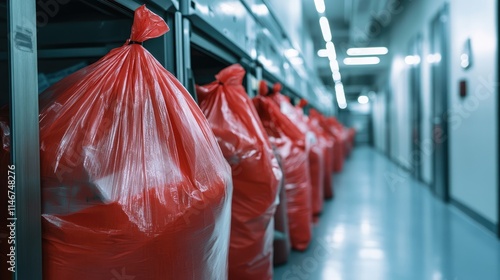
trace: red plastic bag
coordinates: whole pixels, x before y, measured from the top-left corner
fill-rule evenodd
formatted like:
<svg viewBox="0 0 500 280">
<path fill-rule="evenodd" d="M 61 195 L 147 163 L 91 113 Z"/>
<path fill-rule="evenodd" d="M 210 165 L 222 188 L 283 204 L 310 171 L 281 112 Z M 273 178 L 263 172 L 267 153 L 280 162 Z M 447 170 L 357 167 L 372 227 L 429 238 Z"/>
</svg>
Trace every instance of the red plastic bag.
<svg viewBox="0 0 500 280">
<path fill-rule="evenodd" d="M 324 199 L 330 199 L 334 197 L 334 189 L 332 177 L 333 170 L 334 152 L 334 148 L 335 142 L 334 138 L 325 131 L 321 126 L 316 118 L 308 117 L 308 123 L 310 127 L 318 136 L 319 141 L 325 149 L 325 158 L 324 189 Z"/>
<path fill-rule="evenodd" d="M 273 260 L 274 216 L 278 200 L 278 194 L 282 173 L 274 154 L 267 136 L 256 111 L 242 84 L 245 71 L 240 65 L 235 64 L 221 71 L 216 77 L 216 81 L 207 85 L 196 88 L 200 102 L 200 107 L 205 114 L 216 137 L 226 160 L 230 163 L 233 173 L 233 189 L 231 231 L 229 254 L 229 279 L 254 279 L 271 280 L 273 275 Z"/>
<path fill-rule="evenodd" d="M 69 76 L 45 91 L 41 96 L 40 123 L 44 279 L 167 279 L 226 279 L 230 223 L 231 171 L 203 114 L 184 87 L 139 44 L 145 40 L 160 36 L 169 30 L 162 18 L 142 6 L 136 11 L 130 40 L 123 46 L 113 50 L 97 62 Z"/>
<path fill-rule="evenodd" d="M 309 163 L 312 192 L 312 207 L 314 215 L 318 215 L 322 212 L 323 206 L 324 194 L 325 158 L 324 160 L 325 149 L 322 144 L 318 142 L 318 137 L 311 130 L 308 124 L 306 117 L 303 113 L 302 108 L 293 106 L 290 102 L 290 99 L 282 94 L 281 93 L 282 85 L 276 82 L 273 87 L 273 92 L 268 96 L 272 99 L 280 106 L 280 110 L 295 124 L 306 137 L 306 144 L 309 148 Z M 303 106 L 307 105 L 305 100 L 301 102 Z"/>
<path fill-rule="evenodd" d="M 315 118 L 324 130 L 326 132 L 331 136 L 334 137 L 335 142 L 334 146 L 333 167 L 333 172 L 338 172 L 342 171 L 345 155 L 345 144 L 342 131 L 338 127 L 335 123 L 332 123 L 333 118 L 330 121 L 325 117 L 315 110 L 311 109 L 309 113 L 311 118 Z"/>
<path fill-rule="evenodd" d="M 271 142 L 277 149 L 283 161 L 283 168 L 286 194 L 290 236 L 292 247 L 298 250 L 306 250 L 311 240 L 312 232 L 312 217 L 311 192 L 311 184 L 309 172 L 308 155 L 308 151 L 304 134 L 282 113 L 276 103 L 269 98 L 264 96 L 266 94 L 267 86 L 261 83 L 261 95 L 255 97 L 253 101 L 263 125 L 268 135 Z"/>
<path fill-rule="evenodd" d="M 279 203 L 276 210 L 275 217 L 275 224 L 274 228 L 275 230 L 273 246 L 273 261 L 274 265 L 278 265 L 283 264 L 287 262 L 290 254 L 291 245 L 288 225 L 287 206 L 286 192 L 284 184 L 284 180 L 282 180 L 280 185 L 279 198 Z M 276 148 L 273 146 L 274 153 L 277 159 L 281 168 L 282 166 L 282 160 Z"/>
<path fill-rule="evenodd" d="M 345 158 L 349 155 L 351 149 L 350 144 L 350 135 L 348 128 L 347 128 L 339 122 L 336 118 L 332 117 L 327 117 L 329 118 L 326 118 L 327 123 L 332 127 L 337 130 L 337 133 L 341 139 L 343 146 L 343 152 Z"/>
<path fill-rule="evenodd" d="M 328 150 L 329 146 L 322 137 L 321 133 L 312 127 L 307 116 L 304 114 L 303 109 L 308 103 L 305 99 L 301 99 L 298 105 L 294 109 L 296 117 L 301 123 L 306 134 L 310 134 L 311 148 L 310 157 L 309 157 L 312 187 L 313 187 L 312 192 L 313 214 L 318 215 L 322 213 L 324 199 L 332 196 L 331 186 L 330 169 Z M 328 193 L 329 196 L 327 197 L 325 193 Z"/>
</svg>

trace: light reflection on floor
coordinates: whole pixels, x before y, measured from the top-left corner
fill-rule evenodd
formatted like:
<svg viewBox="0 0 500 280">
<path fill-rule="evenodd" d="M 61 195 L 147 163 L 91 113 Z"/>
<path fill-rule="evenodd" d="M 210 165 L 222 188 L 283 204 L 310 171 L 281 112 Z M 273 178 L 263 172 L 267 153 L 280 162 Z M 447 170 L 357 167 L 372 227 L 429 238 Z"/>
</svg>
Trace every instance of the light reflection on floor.
<svg viewBox="0 0 500 280">
<path fill-rule="evenodd" d="M 452 206 L 448 206 L 435 199 L 426 187 L 411 179 L 409 175 L 401 176 L 404 172 L 379 153 L 369 148 L 358 148 L 347 162 L 344 171 L 335 177 L 336 199 L 325 204 L 324 212 L 314 231 L 314 238 L 308 250 L 304 253 L 293 252 L 289 264 L 275 268 L 275 280 L 400 280 L 467 280 L 471 279 L 492 280 L 500 280 L 500 243 L 495 236 L 478 225 Z M 387 178 L 395 174 L 404 180 L 391 181 Z"/>
</svg>

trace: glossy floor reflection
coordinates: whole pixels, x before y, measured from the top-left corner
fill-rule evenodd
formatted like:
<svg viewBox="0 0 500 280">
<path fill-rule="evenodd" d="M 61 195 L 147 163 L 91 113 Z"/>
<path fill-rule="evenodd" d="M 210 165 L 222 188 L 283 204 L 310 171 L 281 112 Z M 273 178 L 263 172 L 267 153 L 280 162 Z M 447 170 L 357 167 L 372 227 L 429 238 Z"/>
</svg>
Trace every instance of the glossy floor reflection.
<svg viewBox="0 0 500 280">
<path fill-rule="evenodd" d="M 500 280 L 500 243 L 493 234 L 484 229 L 452 206 L 445 205 L 433 197 L 426 186 L 420 184 L 378 152 L 368 148 L 358 148 L 347 162 L 344 171 L 335 177 L 336 199 L 325 204 L 324 212 L 319 223 L 314 230 L 314 239 L 306 253 L 293 252 L 288 264 L 275 269 L 275 279 L 284 280 L 303 280 L 307 279 L 338 280 L 467 280 L 471 279 L 490 280 Z"/>
</svg>

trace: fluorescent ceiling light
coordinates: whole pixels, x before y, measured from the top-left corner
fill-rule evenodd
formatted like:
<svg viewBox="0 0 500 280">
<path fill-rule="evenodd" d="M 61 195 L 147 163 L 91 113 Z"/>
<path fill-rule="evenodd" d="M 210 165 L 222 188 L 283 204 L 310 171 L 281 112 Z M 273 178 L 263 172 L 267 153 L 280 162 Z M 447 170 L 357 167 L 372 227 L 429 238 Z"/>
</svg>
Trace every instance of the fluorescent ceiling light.
<svg viewBox="0 0 500 280">
<path fill-rule="evenodd" d="M 330 41 L 332 40 L 332 36 L 329 23 L 327 18 L 323 16 L 322 16 L 319 21 L 323 37 L 326 42 Z"/>
<path fill-rule="evenodd" d="M 420 56 L 414 55 L 416 56 L 410 55 L 405 57 L 405 63 L 409 65 L 416 65 L 420 64 L 421 60 Z"/>
<path fill-rule="evenodd" d="M 299 51 L 295 49 L 292 48 L 290 49 L 285 50 L 285 56 L 289 58 L 295 57 L 299 56 Z"/>
<path fill-rule="evenodd" d="M 342 83 L 337 83 L 335 86 L 335 90 L 336 94 L 337 102 L 340 109 L 344 109 L 347 108 L 347 104 L 345 96 L 344 88 Z"/>
<path fill-rule="evenodd" d="M 345 58 L 343 62 L 344 62 L 345 65 L 375 65 L 380 63 L 380 58 L 376 57 L 357 57 L 353 58 L 349 57 L 351 58 Z"/>
<path fill-rule="evenodd" d="M 332 62 L 332 60 L 336 60 L 337 57 L 335 48 L 334 44 L 330 41 L 329 40 L 326 44 L 326 48 L 328 52 L 328 57 Z"/>
<path fill-rule="evenodd" d="M 326 49 L 319 49 L 317 53 L 319 57 L 328 57 L 328 50 Z"/>
<path fill-rule="evenodd" d="M 336 71 L 334 73 L 333 71 L 332 77 L 335 83 L 339 83 L 341 80 L 341 76 L 340 72 Z"/>
<path fill-rule="evenodd" d="M 368 96 L 362 95 L 358 97 L 358 103 L 362 104 L 366 104 L 369 103 L 369 99 Z"/>
<path fill-rule="evenodd" d="M 339 65 L 337 61 L 338 60 L 332 60 L 331 62 L 330 60 L 330 65 L 331 71 L 332 73 L 340 71 L 339 70 Z"/>
<path fill-rule="evenodd" d="M 367 48 L 350 48 L 347 50 L 347 54 L 351 56 L 357 56 L 376 55 L 385 55 L 388 53 L 388 49 L 385 47 L 369 47 Z"/>
<path fill-rule="evenodd" d="M 317 12 L 321 14 L 325 12 L 325 5 L 324 0 L 314 0 L 315 5 Z"/>
</svg>

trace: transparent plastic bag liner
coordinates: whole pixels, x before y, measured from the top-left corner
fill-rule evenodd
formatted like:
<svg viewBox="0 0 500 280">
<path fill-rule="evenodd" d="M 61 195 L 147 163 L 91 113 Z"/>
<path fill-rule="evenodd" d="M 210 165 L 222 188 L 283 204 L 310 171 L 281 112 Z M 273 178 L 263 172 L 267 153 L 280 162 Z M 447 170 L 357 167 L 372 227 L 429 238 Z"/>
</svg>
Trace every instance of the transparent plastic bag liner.
<svg viewBox="0 0 500 280">
<path fill-rule="evenodd" d="M 163 19 L 142 6 L 135 13 L 131 37 L 124 46 L 113 50 L 97 62 L 67 77 L 46 90 L 41 96 L 40 121 L 41 163 L 43 214 L 43 243 L 44 279 L 121 279 L 125 277 L 140 279 L 226 279 L 229 238 L 232 186 L 230 169 L 204 116 L 186 90 L 141 44 L 145 40 L 163 35 L 169 30 Z"/>
<path fill-rule="evenodd" d="M 242 84 L 245 72 L 242 66 L 236 64 L 226 68 L 216 75 L 216 81 L 196 88 L 200 103 L 200 107 L 206 116 L 226 159 L 232 168 L 233 187 L 231 232 L 229 254 L 229 279 L 252 279 L 273 280 L 273 259 L 274 215 L 277 207 L 279 186 L 282 179 L 281 169 L 274 155 L 268 138 L 252 102 L 248 96 Z"/>
<path fill-rule="evenodd" d="M 277 149 L 282 159 L 287 201 L 287 210 L 289 222 L 289 228 L 292 247 L 298 250 L 305 250 L 310 243 L 312 230 L 311 180 L 309 175 L 308 150 L 306 147 L 304 134 L 284 115 L 280 112 L 280 108 L 270 99 L 261 95 L 254 98 L 254 104 L 264 127 L 272 143 Z"/>
</svg>

